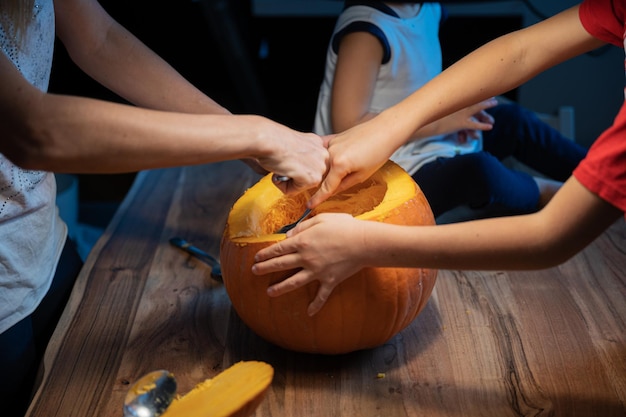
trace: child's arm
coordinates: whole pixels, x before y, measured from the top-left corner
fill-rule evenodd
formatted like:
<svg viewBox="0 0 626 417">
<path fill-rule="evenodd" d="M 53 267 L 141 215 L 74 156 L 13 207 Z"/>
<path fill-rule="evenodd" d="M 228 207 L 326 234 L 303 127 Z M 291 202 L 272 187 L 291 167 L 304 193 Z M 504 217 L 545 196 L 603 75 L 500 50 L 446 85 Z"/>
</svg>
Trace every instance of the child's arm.
<svg viewBox="0 0 626 417">
<path fill-rule="evenodd" d="M 384 111 L 374 118 L 336 135 L 331 140 L 329 146 L 331 157 L 330 169 L 319 189 L 309 203 L 314 207 L 336 192 L 363 181 L 374 173 L 415 131 L 431 122 L 465 107 L 502 93 L 514 88 L 548 68 L 575 56 L 601 46 L 602 42 L 589 34 L 580 23 L 577 6 L 535 25 L 501 37 L 485 45 L 456 63 L 400 103 Z"/>
<path fill-rule="evenodd" d="M 494 270 L 537 269 L 558 265 L 580 251 L 622 215 L 621 211 L 590 192 L 572 176 L 542 211 L 527 215 L 495 218 L 438 226 L 398 226 L 375 222 L 357 220 L 346 214 L 321 214 L 302 223 L 288 234 L 288 238 L 258 252 L 253 272 L 258 275 L 281 270 L 300 269 L 294 275 L 268 289 L 268 295 L 278 296 L 314 281 L 321 283 L 316 297 L 309 306 L 308 314 L 314 314 L 322 307 L 334 288 L 341 282 L 364 267 L 412 267 L 446 269 Z"/>
<path fill-rule="evenodd" d="M 378 114 L 370 111 L 372 98 L 375 92 L 377 78 L 383 56 L 383 49 L 378 38 L 367 32 L 352 32 L 342 37 L 337 55 L 337 62 L 331 96 L 331 120 L 334 133 L 344 131 L 358 124 L 371 119 Z M 490 130 L 494 121 L 484 110 L 497 105 L 497 100 L 490 98 L 435 121 L 413 132 L 407 140 L 409 141 L 462 130 Z"/>
</svg>

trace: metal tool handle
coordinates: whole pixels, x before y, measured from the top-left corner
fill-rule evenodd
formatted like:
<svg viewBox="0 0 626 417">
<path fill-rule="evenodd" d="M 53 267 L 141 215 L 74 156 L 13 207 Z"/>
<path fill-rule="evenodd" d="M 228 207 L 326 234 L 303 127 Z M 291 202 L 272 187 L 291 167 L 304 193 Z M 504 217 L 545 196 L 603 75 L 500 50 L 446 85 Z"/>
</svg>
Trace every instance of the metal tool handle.
<svg viewBox="0 0 626 417">
<path fill-rule="evenodd" d="M 209 254 L 193 245 L 181 238 L 175 237 L 170 239 L 171 244 L 184 250 L 197 257 L 206 259 L 215 265 L 215 264 L 219 264 L 219 261 Z"/>
<path fill-rule="evenodd" d="M 287 176 L 280 176 L 276 174 L 273 174 L 272 179 L 272 180 L 274 183 L 283 182 L 289 181 L 291 178 Z"/>
</svg>

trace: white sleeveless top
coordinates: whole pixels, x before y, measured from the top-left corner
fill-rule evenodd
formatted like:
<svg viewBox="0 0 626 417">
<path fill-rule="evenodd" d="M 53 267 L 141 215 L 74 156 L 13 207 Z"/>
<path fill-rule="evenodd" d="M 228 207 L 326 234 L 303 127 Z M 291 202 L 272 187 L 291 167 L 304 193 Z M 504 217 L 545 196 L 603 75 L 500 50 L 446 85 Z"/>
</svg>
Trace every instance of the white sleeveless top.
<svg viewBox="0 0 626 417">
<path fill-rule="evenodd" d="M 345 34 L 356 31 L 365 31 L 375 36 L 380 40 L 385 52 L 376 83 L 369 111 L 375 113 L 379 113 L 401 101 L 442 71 L 442 54 L 438 35 L 442 12 L 440 4 L 425 2 L 418 8 L 414 5 L 396 6 L 381 2 L 366 2 L 370 5 L 350 5 L 339 15 L 327 52 L 325 72 L 318 98 L 316 115 L 313 129 L 316 134 L 325 135 L 333 133 L 331 123 L 331 96 L 340 38 Z M 408 143 L 399 148 L 390 158 L 412 175 L 423 165 L 439 157 L 448 157 L 482 150 L 481 140 L 460 140 L 458 135 L 454 133 L 426 138 Z"/>
<path fill-rule="evenodd" d="M 67 234 L 67 228 L 60 218 L 56 206 L 56 186 L 54 174 L 48 172 L 25 170 L 14 165 L 0 153 L 0 334 L 33 312 L 49 289 Z M 42 91 L 47 91 L 50 76 L 55 35 L 53 0 L 36 0 L 31 23 L 26 33 L 24 41 L 18 44 L 13 36 L 13 28 L 0 28 L 0 50 L 8 57 L 27 80 Z"/>
</svg>

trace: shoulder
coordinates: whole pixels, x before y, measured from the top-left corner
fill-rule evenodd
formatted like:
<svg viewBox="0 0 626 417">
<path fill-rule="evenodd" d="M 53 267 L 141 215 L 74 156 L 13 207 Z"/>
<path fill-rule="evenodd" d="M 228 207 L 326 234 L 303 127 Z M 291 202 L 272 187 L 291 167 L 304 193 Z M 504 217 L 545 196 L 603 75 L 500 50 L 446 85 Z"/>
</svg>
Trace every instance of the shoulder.
<svg viewBox="0 0 626 417">
<path fill-rule="evenodd" d="M 592 35 L 606 42 L 623 47 L 624 45 L 624 35 L 626 28 L 626 3 L 622 0 L 584 0 L 579 7 L 579 14 L 580 20 L 585 29 Z"/>
<path fill-rule="evenodd" d="M 380 43 L 383 48 L 383 62 L 388 62 L 391 53 L 388 38 L 384 30 L 385 26 L 383 19 L 394 11 L 381 2 L 370 2 L 366 5 L 362 2 L 347 2 L 346 6 L 338 18 L 331 41 L 331 49 L 337 55 L 341 42 L 345 36 L 351 33 L 360 32 L 368 33 L 375 37 Z M 384 8 L 372 7 L 372 4 L 382 5 Z"/>
</svg>

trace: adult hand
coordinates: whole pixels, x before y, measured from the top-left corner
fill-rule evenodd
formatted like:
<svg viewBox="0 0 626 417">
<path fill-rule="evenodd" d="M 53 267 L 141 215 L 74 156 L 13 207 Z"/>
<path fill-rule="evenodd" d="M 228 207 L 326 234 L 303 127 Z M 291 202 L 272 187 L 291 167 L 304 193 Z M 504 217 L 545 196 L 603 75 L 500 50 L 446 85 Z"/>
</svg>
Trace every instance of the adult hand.
<svg viewBox="0 0 626 417">
<path fill-rule="evenodd" d="M 322 308 L 337 285 L 364 267 L 367 255 L 364 247 L 358 244 L 364 241 L 364 221 L 357 220 L 349 214 L 339 213 L 323 213 L 303 222 L 287 233 L 287 238 L 273 245 L 261 250 L 256 254 L 252 272 L 257 275 L 293 269 L 300 269 L 295 274 L 269 287 L 267 292 L 270 297 L 279 296 L 318 280 L 320 285 L 316 296 L 307 309 L 308 315 L 314 315 Z"/>
<path fill-rule="evenodd" d="M 288 177 L 288 181 L 277 182 L 274 184 L 286 194 L 293 194 L 316 187 L 320 184 L 327 170 L 329 156 L 325 141 L 319 136 L 315 134 L 298 132 L 280 124 L 271 122 L 273 126 L 264 135 L 263 141 L 269 150 L 264 156 L 255 159 L 265 169 L 278 175 Z"/>
</svg>

